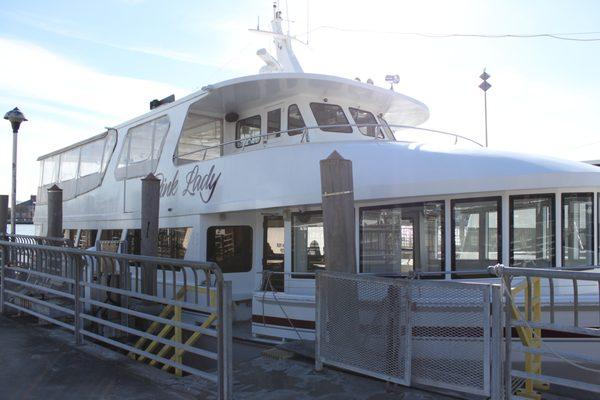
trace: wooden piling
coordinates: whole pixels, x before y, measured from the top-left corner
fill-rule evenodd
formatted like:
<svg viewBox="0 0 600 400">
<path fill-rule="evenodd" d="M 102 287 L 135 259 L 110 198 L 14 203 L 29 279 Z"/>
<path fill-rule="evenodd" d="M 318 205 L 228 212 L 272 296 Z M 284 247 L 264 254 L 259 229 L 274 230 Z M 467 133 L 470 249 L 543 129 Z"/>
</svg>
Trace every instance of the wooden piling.
<svg viewBox="0 0 600 400">
<path fill-rule="evenodd" d="M 160 192 L 160 180 L 151 173 L 142 179 L 141 202 L 141 244 L 140 242 L 141 255 L 156 257 L 158 253 L 158 235 Z M 142 291 L 144 294 L 155 295 L 157 290 L 157 265 L 146 263 L 143 270 L 142 277 Z"/>
<path fill-rule="evenodd" d="M 63 191 L 56 185 L 54 185 L 47 190 L 47 232 L 46 237 L 63 237 Z"/>
<path fill-rule="evenodd" d="M 352 162 L 343 157 L 335 150 L 327 159 L 320 161 L 323 218 L 324 230 L 324 240 L 326 264 L 326 269 L 330 271 L 356 273 L 355 230 L 355 218 L 353 185 Z"/>
</svg>

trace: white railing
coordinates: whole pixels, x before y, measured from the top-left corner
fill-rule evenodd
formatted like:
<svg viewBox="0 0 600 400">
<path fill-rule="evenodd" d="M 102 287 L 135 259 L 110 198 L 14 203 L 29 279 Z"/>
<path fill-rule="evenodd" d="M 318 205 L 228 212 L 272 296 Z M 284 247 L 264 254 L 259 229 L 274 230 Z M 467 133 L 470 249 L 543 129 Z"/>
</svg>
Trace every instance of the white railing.
<svg viewBox="0 0 600 400">
<path fill-rule="evenodd" d="M 335 124 L 333 125 L 321 125 L 309 126 L 302 128 L 296 128 L 267 133 L 262 133 L 259 135 L 227 141 L 216 145 L 203 147 L 203 148 L 186 153 L 173 155 L 175 160 L 199 153 L 204 153 L 200 159 L 194 159 L 194 161 L 201 161 L 205 160 L 208 153 L 212 150 L 219 149 L 219 154 L 223 155 L 227 146 L 234 146 L 238 152 L 244 151 L 248 147 L 256 145 L 262 141 L 266 144 L 270 138 L 277 138 L 285 134 L 289 137 L 299 136 L 299 144 L 311 142 L 311 131 L 318 130 L 322 132 L 327 129 L 352 128 L 375 128 L 377 133 L 381 132 L 383 137 L 372 136 L 362 134 L 367 138 L 371 137 L 375 140 L 406 142 L 419 142 L 422 137 L 417 140 L 402 140 L 398 136 L 411 130 L 418 131 L 420 136 L 424 133 L 429 133 L 450 138 L 456 145 L 460 141 L 464 141 L 469 144 L 484 147 L 481 143 L 467 137 L 454 133 L 431 129 L 406 125 L 374 124 Z M 386 132 L 389 132 L 395 137 L 392 139 L 386 136 Z M 300 133 L 289 133 L 302 131 Z"/>
</svg>

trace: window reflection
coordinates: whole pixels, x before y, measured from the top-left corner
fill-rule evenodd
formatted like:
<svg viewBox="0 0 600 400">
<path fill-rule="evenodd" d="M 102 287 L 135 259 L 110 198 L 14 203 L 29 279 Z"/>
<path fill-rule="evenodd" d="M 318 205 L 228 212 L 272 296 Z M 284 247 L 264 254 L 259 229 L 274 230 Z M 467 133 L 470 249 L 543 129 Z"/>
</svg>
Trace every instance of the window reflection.
<svg viewBox="0 0 600 400">
<path fill-rule="evenodd" d="M 430 202 L 424 203 L 361 209 L 361 271 L 372 273 L 406 273 L 412 271 L 424 271 L 431 272 L 443 270 L 444 262 L 444 215 L 443 202 Z"/>
<path fill-rule="evenodd" d="M 585 266 L 593 264 L 593 193 L 570 193 L 562 195 L 562 246 L 563 266 Z"/>
<path fill-rule="evenodd" d="M 292 215 L 292 272 L 315 272 L 316 270 L 325 268 L 325 258 L 324 239 L 322 211 L 314 212 L 296 213 Z M 297 275 L 298 278 L 304 278 L 300 275 Z"/>
<path fill-rule="evenodd" d="M 510 196 L 510 224 L 511 228 L 510 243 L 510 261 L 512 266 L 535 267 L 552 267 L 554 263 L 554 194 L 549 194 L 538 195 Z"/>
<path fill-rule="evenodd" d="M 486 269 L 490 265 L 500 262 L 501 258 L 501 237 L 500 220 L 501 200 L 498 196 L 493 198 L 452 200 L 452 215 L 453 270 L 459 271 L 480 270 Z"/>
</svg>

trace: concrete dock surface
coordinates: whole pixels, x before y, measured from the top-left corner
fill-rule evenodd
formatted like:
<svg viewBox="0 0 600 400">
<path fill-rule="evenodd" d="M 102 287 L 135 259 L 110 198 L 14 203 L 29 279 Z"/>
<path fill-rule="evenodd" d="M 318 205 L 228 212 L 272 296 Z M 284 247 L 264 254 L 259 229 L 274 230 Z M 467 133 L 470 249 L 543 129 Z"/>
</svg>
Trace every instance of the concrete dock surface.
<svg viewBox="0 0 600 400">
<path fill-rule="evenodd" d="M 0 400 L 33 399 L 48 400 L 95 399 L 216 399 L 214 384 L 193 376 L 179 378 L 128 358 L 124 355 L 88 342 L 81 346 L 75 346 L 71 333 L 58 328 L 38 325 L 32 318 L 0 317 Z M 300 358 L 281 360 L 264 357 L 261 352 L 271 347 L 236 341 L 234 345 L 234 398 L 255 400 L 294 399 L 442 400 L 450 397 L 410 388 L 388 385 L 384 382 L 328 368 L 316 373 L 312 360 Z"/>
</svg>

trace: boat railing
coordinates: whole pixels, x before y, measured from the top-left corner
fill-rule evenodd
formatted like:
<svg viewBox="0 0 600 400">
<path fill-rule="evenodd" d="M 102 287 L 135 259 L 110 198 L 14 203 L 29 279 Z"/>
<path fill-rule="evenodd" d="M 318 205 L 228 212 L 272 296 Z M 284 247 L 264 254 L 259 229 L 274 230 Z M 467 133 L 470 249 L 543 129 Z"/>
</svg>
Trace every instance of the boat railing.
<svg viewBox="0 0 600 400">
<path fill-rule="evenodd" d="M 376 134 L 372 136 L 363 134 L 366 139 L 371 138 L 375 140 L 403 142 L 417 142 L 421 141 L 422 137 L 413 139 L 407 138 L 403 140 L 401 134 L 410 132 L 418 132 L 421 137 L 423 133 L 427 133 L 444 136 L 451 139 L 453 144 L 457 144 L 461 141 L 480 147 L 484 147 L 481 143 L 462 135 L 450 132 L 408 125 L 392 124 L 374 123 L 372 124 L 339 124 L 307 126 L 302 128 L 293 128 L 251 136 L 223 142 L 215 145 L 205 146 L 199 149 L 184 153 L 174 155 L 174 159 L 179 159 L 200 153 L 202 157 L 194 157 L 194 161 L 203 161 L 207 159 L 207 155 L 213 152 L 221 155 L 225 154 L 225 149 L 229 146 L 234 146 L 234 152 L 244 152 L 246 148 L 254 146 L 260 143 L 267 144 L 271 138 L 278 138 L 285 134 L 289 136 L 299 136 L 298 143 L 311 143 L 311 136 L 314 135 L 316 130 L 322 132 L 327 130 L 335 132 L 345 128 L 357 129 L 366 128 L 375 130 Z M 385 132 L 390 132 L 393 138 L 389 137 Z"/>
</svg>

